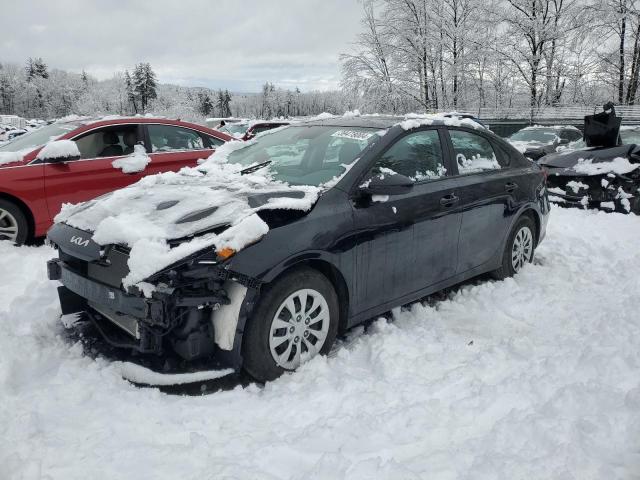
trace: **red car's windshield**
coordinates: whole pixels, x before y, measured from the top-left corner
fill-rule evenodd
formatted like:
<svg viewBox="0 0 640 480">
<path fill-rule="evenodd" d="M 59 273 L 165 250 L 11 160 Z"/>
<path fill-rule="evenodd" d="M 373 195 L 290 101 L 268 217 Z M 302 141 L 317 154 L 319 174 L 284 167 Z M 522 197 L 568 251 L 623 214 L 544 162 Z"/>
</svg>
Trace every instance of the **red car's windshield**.
<svg viewBox="0 0 640 480">
<path fill-rule="evenodd" d="M 4 145 L 0 146 L 0 152 L 16 152 L 26 150 L 32 150 L 45 144 L 50 141 L 78 128 L 79 124 L 66 122 L 67 123 L 54 123 L 43 127 L 18 137 Z"/>
</svg>

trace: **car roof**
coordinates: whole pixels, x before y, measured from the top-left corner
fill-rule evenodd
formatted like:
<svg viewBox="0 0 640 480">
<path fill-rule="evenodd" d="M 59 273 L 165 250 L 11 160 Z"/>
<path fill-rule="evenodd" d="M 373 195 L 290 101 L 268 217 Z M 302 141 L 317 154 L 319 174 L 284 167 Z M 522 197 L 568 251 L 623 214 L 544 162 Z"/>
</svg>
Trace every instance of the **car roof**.
<svg viewBox="0 0 640 480">
<path fill-rule="evenodd" d="M 400 124 L 406 130 L 422 126 L 441 126 L 466 127 L 488 131 L 486 127 L 470 118 L 466 118 L 453 116 L 450 117 L 443 114 L 409 114 L 405 116 L 379 115 L 345 116 L 341 117 L 337 116 L 319 118 L 315 118 L 292 125 L 293 126 L 316 126 L 353 127 L 387 129 Z"/>
<path fill-rule="evenodd" d="M 79 126 L 74 133 L 79 133 L 77 130 L 83 131 L 105 126 L 134 123 L 147 124 L 162 124 L 180 126 L 201 131 L 225 141 L 231 140 L 233 137 L 227 134 L 203 125 L 196 124 L 175 119 L 169 119 L 161 117 L 151 117 L 131 116 L 127 117 L 115 116 L 108 116 L 104 117 L 81 117 L 75 118 L 69 117 L 58 120 L 58 123 L 67 123 Z"/>
<path fill-rule="evenodd" d="M 354 116 L 346 117 L 340 116 L 317 118 L 313 118 L 293 125 L 312 126 L 328 126 L 351 127 L 388 128 L 404 120 L 404 117 L 387 115 L 364 115 L 362 116 Z"/>
</svg>

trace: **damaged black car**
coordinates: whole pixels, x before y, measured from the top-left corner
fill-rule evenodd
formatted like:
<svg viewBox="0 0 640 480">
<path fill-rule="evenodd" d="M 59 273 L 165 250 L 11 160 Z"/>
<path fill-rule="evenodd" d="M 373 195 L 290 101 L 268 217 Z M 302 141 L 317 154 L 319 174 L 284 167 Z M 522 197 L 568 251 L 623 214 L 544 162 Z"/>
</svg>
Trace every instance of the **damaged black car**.
<svg viewBox="0 0 640 480">
<path fill-rule="evenodd" d="M 601 210 L 640 214 L 640 145 L 633 143 L 622 144 L 620 132 L 621 119 L 615 116 L 615 112 L 611 106 L 605 112 L 585 118 L 585 141 L 588 148 L 552 154 L 543 157 L 539 162 L 548 174 L 548 187 L 550 200 L 560 205 L 584 208 L 596 208 Z M 624 135 L 634 132 L 633 128 L 627 128 Z M 628 141 L 633 138 L 627 135 Z"/>
<path fill-rule="evenodd" d="M 145 356 L 177 355 L 187 363 L 206 360 L 246 371 L 258 381 L 268 381 L 331 349 L 338 333 L 394 308 L 488 271 L 500 279 L 514 274 L 533 259 L 534 250 L 545 235 L 549 207 L 542 169 L 505 142 L 472 120 L 446 117 L 402 118 L 376 116 L 317 120 L 285 127 L 246 142 L 229 142 L 196 168 L 146 177 L 131 186 L 86 203 L 64 208 L 47 238 L 60 254 L 48 264 L 49 279 L 60 282 L 59 295 L 63 314 L 79 313 L 91 321 L 109 345 Z"/>
</svg>

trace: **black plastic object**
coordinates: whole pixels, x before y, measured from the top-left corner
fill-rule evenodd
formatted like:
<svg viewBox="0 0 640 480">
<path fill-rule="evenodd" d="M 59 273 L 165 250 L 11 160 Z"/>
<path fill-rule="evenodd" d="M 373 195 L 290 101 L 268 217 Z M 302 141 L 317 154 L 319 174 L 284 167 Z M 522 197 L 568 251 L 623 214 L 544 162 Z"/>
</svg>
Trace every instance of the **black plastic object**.
<svg viewBox="0 0 640 480">
<path fill-rule="evenodd" d="M 616 116 L 614 105 L 610 102 L 603 106 L 604 111 L 600 113 L 584 117 L 584 139 L 588 147 L 614 147 L 620 143 L 619 134 L 622 118 Z"/>
</svg>

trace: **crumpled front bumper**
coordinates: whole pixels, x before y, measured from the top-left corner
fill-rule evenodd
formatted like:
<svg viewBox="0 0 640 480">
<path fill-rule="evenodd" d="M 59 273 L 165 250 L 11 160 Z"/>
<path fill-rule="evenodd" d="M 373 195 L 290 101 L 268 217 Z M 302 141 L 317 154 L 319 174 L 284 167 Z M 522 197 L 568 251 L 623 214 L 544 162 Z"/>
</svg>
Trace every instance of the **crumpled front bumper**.
<svg viewBox="0 0 640 480">
<path fill-rule="evenodd" d="M 628 211 L 629 201 L 639 194 L 639 185 L 635 180 L 622 176 L 611 174 L 588 176 L 572 176 L 564 174 L 553 174 L 551 169 L 547 182 L 547 188 L 550 201 L 563 206 L 583 208 L 595 208 L 607 211 L 617 210 Z"/>
<path fill-rule="evenodd" d="M 143 353 L 156 353 L 161 349 L 157 333 L 153 331 L 154 326 L 166 324 L 165 313 L 167 309 L 166 302 L 161 299 L 140 297 L 128 294 L 120 290 L 85 277 L 75 272 L 59 259 L 53 259 L 46 262 L 49 280 L 58 280 L 63 284 L 58 289 L 61 308 L 63 315 L 81 312 L 85 312 L 108 342 L 119 347 L 127 347 Z M 120 335 L 99 322 L 100 317 L 104 317 L 129 335 Z"/>
</svg>

